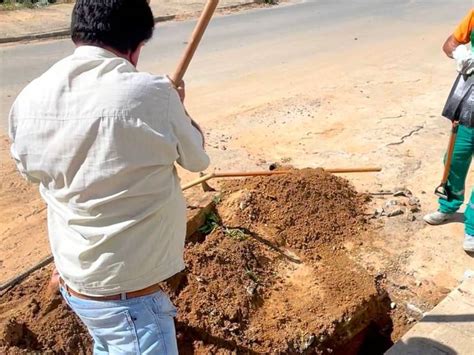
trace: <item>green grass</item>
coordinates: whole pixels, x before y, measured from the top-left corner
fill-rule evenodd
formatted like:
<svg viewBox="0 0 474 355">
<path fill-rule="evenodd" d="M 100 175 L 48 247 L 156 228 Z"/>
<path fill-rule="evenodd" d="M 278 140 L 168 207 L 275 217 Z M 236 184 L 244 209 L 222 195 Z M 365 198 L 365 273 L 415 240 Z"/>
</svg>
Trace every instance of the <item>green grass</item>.
<svg viewBox="0 0 474 355">
<path fill-rule="evenodd" d="M 0 3 L 0 10 L 5 11 L 6 11 L 29 8 L 33 8 L 36 6 L 29 0 L 23 2 L 19 2 L 12 0 L 4 0 L 3 3 Z"/>
<path fill-rule="evenodd" d="M 227 228 L 227 226 L 224 230 L 224 234 L 236 240 L 241 241 L 246 240 L 248 237 L 247 233 L 241 229 L 237 228 Z"/>
<path fill-rule="evenodd" d="M 204 225 L 199 228 L 199 232 L 200 232 L 207 235 L 214 231 L 215 229 L 219 227 L 220 223 L 220 219 L 213 211 L 206 216 L 206 220 L 204 224 Z"/>
<path fill-rule="evenodd" d="M 8 11 L 26 9 L 32 9 L 53 4 L 66 3 L 72 3 L 76 1 L 72 0 L 4 0 L 2 1 L 0 0 L 0 11 Z"/>
<path fill-rule="evenodd" d="M 258 276 L 255 273 L 252 269 L 248 268 L 245 269 L 245 274 L 253 281 L 258 284 L 259 282 Z"/>
</svg>

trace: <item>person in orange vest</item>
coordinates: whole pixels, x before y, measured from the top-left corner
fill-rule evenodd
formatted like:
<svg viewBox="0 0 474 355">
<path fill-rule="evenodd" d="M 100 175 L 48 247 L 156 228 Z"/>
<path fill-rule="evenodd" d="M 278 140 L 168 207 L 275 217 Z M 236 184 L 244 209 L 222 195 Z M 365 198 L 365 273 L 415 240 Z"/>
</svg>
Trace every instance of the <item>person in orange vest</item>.
<svg viewBox="0 0 474 355">
<path fill-rule="evenodd" d="M 444 43 L 443 49 L 448 57 L 455 59 L 459 75 L 454 85 L 443 112 L 443 116 L 458 123 L 457 130 L 457 137 L 455 142 L 450 171 L 446 187 L 448 192 L 446 198 L 439 198 L 439 207 L 437 211 L 426 215 L 424 219 L 426 223 L 433 225 L 439 225 L 451 219 L 456 211 L 463 205 L 465 196 L 465 181 L 471 162 L 474 150 L 474 75 L 472 75 L 474 71 L 474 8 L 470 11 Z M 474 191 L 465 210 L 465 235 L 463 247 L 466 252 L 474 252 Z M 470 51 L 465 45 L 471 43 Z"/>
</svg>

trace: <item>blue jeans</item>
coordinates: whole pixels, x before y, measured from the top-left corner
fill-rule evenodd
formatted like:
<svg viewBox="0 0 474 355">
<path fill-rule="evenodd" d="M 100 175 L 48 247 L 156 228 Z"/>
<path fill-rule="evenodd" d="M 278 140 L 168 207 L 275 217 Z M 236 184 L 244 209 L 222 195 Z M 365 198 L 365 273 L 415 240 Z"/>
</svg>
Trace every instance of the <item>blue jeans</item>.
<svg viewBox="0 0 474 355">
<path fill-rule="evenodd" d="M 178 354 L 176 335 L 174 321 L 176 310 L 167 295 L 160 291 L 151 295 L 124 300 L 110 301 L 95 301 L 82 299 L 71 295 L 61 286 L 61 292 L 65 300 L 72 309 L 87 327 L 94 341 L 94 354 Z"/>
</svg>

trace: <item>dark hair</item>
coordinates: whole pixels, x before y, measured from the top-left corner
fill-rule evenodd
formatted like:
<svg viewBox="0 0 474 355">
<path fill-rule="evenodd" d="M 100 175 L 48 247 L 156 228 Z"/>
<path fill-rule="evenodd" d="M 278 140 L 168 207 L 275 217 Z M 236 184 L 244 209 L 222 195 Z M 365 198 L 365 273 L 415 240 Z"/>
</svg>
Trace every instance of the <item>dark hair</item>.
<svg viewBox="0 0 474 355">
<path fill-rule="evenodd" d="M 152 36 L 154 28 L 154 20 L 153 15 L 147 0 L 77 0 L 73 9 L 71 27 L 71 37 L 74 43 L 79 44 L 91 44 L 108 46 L 122 53 L 126 53 L 136 50 L 141 42 L 149 40 Z"/>
</svg>

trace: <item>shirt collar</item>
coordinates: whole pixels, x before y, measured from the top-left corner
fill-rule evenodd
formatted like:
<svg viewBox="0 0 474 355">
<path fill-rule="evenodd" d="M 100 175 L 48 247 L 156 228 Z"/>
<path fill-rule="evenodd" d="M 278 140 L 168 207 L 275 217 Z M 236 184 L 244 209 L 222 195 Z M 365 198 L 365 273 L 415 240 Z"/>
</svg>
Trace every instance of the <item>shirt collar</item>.
<svg viewBox="0 0 474 355">
<path fill-rule="evenodd" d="M 75 55 L 88 56 L 99 57 L 108 58 L 112 58 L 117 57 L 117 55 L 110 51 L 98 46 L 88 45 L 82 45 L 78 47 L 77 47 L 74 52 Z"/>
</svg>

